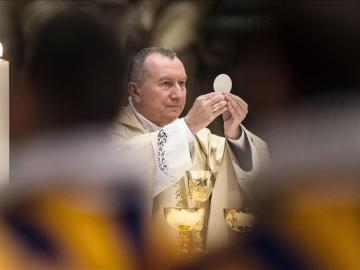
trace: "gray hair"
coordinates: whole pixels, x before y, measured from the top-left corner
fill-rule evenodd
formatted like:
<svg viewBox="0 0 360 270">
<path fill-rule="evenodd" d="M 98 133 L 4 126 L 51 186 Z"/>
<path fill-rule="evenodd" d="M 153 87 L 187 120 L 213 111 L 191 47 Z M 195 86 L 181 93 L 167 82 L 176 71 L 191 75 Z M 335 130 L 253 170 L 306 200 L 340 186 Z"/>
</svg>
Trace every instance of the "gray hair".
<svg viewBox="0 0 360 270">
<path fill-rule="evenodd" d="M 171 49 L 164 48 L 158 47 L 149 47 L 143 49 L 136 54 L 133 59 L 129 70 L 128 82 L 144 81 L 145 77 L 145 73 L 144 64 L 146 57 L 152 54 L 158 54 L 162 55 L 171 59 L 173 59 L 178 55 Z"/>
</svg>

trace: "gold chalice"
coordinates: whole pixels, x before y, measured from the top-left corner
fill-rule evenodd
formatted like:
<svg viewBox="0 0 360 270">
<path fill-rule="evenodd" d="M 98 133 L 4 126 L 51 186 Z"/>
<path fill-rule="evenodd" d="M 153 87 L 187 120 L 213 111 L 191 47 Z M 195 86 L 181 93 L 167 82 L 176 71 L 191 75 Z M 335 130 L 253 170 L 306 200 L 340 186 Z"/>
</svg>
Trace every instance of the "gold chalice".
<svg viewBox="0 0 360 270">
<path fill-rule="evenodd" d="M 211 193 L 212 189 L 212 175 L 210 171 L 198 170 L 191 170 L 186 172 L 187 173 L 188 185 L 188 195 L 191 202 L 192 206 L 196 207 L 200 207 L 201 204 L 207 201 Z"/>
<path fill-rule="evenodd" d="M 198 170 L 191 170 L 186 172 L 188 181 L 188 196 L 190 200 L 192 206 L 198 208 L 202 206 L 202 204 L 206 202 L 209 198 L 212 191 L 212 175 L 210 171 Z M 200 254 L 205 252 L 205 246 L 203 237 L 201 235 L 201 231 L 203 227 L 204 223 L 204 218 L 194 228 L 195 233 L 194 238 L 195 252 Z"/>
<path fill-rule="evenodd" d="M 183 208 L 169 207 L 165 207 L 164 210 L 165 217 L 168 224 L 179 232 L 179 253 L 188 257 L 192 257 L 191 242 L 190 233 L 204 218 L 205 212 L 204 208 Z"/>
<path fill-rule="evenodd" d="M 226 223 L 227 223 L 232 230 L 239 232 L 248 232 L 251 228 L 251 226 L 254 220 L 255 219 L 254 214 L 251 213 L 250 209 L 230 208 L 224 208 L 224 215 Z"/>
</svg>

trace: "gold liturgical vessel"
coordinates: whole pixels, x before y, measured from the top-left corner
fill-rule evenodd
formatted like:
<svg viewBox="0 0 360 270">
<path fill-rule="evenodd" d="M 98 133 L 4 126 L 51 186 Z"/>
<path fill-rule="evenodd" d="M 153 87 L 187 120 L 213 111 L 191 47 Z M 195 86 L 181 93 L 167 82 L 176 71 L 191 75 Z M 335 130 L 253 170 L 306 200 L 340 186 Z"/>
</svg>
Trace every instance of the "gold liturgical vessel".
<svg viewBox="0 0 360 270">
<path fill-rule="evenodd" d="M 212 175 L 210 171 L 205 170 L 191 170 L 186 172 L 188 181 L 188 197 L 191 203 L 191 206 L 199 208 L 208 200 L 212 191 Z M 204 239 L 201 234 L 203 228 L 205 216 L 201 221 L 201 222 L 197 224 L 194 229 L 194 252 L 197 254 L 201 254 L 205 252 L 205 243 Z"/>
<path fill-rule="evenodd" d="M 192 257 L 191 239 L 190 234 L 195 227 L 199 228 L 203 223 L 205 212 L 204 208 L 183 208 L 169 207 L 165 207 L 164 210 L 165 217 L 168 224 L 179 232 L 178 239 L 179 237 L 179 253 L 187 257 Z"/>
<path fill-rule="evenodd" d="M 250 209 L 230 208 L 224 208 L 224 214 L 225 220 L 229 227 L 233 230 L 237 232 L 243 232 L 241 233 L 248 232 L 251 228 L 251 226 L 254 221 L 254 214 L 252 214 Z"/>
</svg>

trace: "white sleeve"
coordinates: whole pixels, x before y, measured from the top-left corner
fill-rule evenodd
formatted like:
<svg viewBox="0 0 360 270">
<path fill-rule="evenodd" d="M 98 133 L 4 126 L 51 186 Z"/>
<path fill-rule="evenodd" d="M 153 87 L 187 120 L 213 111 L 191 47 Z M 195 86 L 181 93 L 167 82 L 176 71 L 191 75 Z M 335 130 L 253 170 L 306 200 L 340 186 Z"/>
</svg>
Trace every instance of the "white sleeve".
<svg viewBox="0 0 360 270">
<path fill-rule="evenodd" d="M 162 128 L 157 132 L 155 132 L 152 138 L 152 142 L 155 154 L 156 164 L 154 189 L 153 194 L 154 197 L 167 188 L 172 185 L 180 178 L 184 175 L 186 170 L 190 169 L 192 165 L 192 160 L 189 145 L 194 141 L 194 137 L 183 119 L 178 119 Z"/>
<path fill-rule="evenodd" d="M 246 143 L 245 144 L 246 137 L 245 132 L 242 126 L 240 126 L 242 133 L 239 139 L 235 140 L 227 137 L 225 138 L 232 144 L 230 145 L 234 146 L 235 151 L 236 151 L 238 147 L 239 150 L 245 151 Z"/>
<path fill-rule="evenodd" d="M 238 140 L 234 140 L 227 138 L 228 141 L 231 146 L 231 151 L 233 155 L 232 159 L 237 179 L 240 185 L 245 179 L 252 177 L 255 175 L 259 168 L 258 157 L 257 149 L 252 141 L 248 137 L 247 133 L 246 135 L 246 131 L 247 131 L 245 127 L 241 125 L 242 130 L 242 134 L 241 136 Z M 252 169 L 249 171 L 244 171 L 239 165 L 237 156 L 238 157 L 242 154 L 244 153 L 241 153 L 247 149 L 245 149 L 246 145 L 245 142 L 246 138 L 248 140 L 250 147 L 251 155 Z"/>
</svg>

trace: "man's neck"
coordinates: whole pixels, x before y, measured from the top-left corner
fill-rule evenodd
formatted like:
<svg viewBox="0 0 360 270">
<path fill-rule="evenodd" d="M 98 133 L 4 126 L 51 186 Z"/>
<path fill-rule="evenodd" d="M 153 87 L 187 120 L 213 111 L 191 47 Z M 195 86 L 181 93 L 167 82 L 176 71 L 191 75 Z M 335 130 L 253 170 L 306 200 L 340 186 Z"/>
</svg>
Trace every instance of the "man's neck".
<svg viewBox="0 0 360 270">
<path fill-rule="evenodd" d="M 161 129 L 161 127 L 151 121 L 144 116 L 140 113 L 136 109 L 132 101 L 131 97 L 129 97 L 129 103 L 130 107 L 134 113 L 136 117 L 142 125 L 144 128 L 146 130 L 150 132 L 156 131 L 160 129 Z"/>
</svg>

